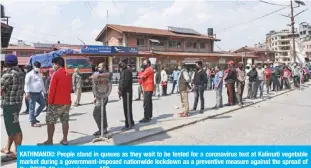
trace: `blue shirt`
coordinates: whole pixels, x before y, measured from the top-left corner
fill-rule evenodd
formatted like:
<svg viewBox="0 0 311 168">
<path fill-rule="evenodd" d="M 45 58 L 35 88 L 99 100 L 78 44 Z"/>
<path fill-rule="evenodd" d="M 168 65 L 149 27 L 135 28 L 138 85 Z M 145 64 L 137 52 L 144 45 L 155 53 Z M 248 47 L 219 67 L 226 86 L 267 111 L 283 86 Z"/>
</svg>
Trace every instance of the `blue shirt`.
<svg viewBox="0 0 311 168">
<path fill-rule="evenodd" d="M 215 74 L 214 82 L 215 86 L 217 85 L 220 78 L 224 78 L 223 77 L 223 71 L 220 71 Z M 223 80 L 221 79 L 221 81 L 219 85 L 219 88 L 222 88 L 223 86 Z"/>
<path fill-rule="evenodd" d="M 180 78 L 179 77 L 180 71 L 176 70 L 174 70 L 172 76 L 173 76 L 173 80 L 176 81 Z"/>
</svg>

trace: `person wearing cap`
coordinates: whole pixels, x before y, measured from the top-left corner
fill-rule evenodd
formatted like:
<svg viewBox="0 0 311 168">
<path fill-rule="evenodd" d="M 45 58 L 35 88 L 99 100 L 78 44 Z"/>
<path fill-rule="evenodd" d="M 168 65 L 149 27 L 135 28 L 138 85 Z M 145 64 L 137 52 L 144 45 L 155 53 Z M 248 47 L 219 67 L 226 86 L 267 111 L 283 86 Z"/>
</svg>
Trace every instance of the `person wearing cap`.
<svg viewBox="0 0 311 168">
<path fill-rule="evenodd" d="M 243 104 L 243 100 L 242 102 L 243 95 L 245 84 L 246 74 L 244 68 L 244 66 L 242 62 L 241 61 L 238 65 L 237 70 L 236 68 L 237 74 L 237 79 L 236 84 L 237 92 L 236 94 L 237 100 L 240 106 L 244 105 Z"/>
<path fill-rule="evenodd" d="M 228 101 L 228 106 L 231 106 L 236 104 L 236 96 L 235 87 L 235 83 L 237 79 L 237 73 L 235 67 L 234 69 L 234 65 L 235 65 L 233 61 L 229 61 L 228 64 L 228 69 L 225 71 L 225 75 L 226 74 L 224 78 L 226 85 L 227 89 Z"/>
<path fill-rule="evenodd" d="M 122 60 L 121 62 L 120 60 L 119 66 L 121 70 L 119 83 L 118 90 L 119 98 L 121 99 L 122 97 L 123 104 L 123 108 L 125 120 L 125 125 L 122 129 L 122 131 L 125 131 L 133 128 L 134 124 L 134 122 L 132 113 L 132 109 L 133 89 L 133 77 L 132 70 L 128 68 L 127 64 L 127 60 Z"/>
<path fill-rule="evenodd" d="M 180 67 L 180 75 L 178 77 L 178 82 L 177 82 L 180 93 L 181 102 L 183 110 L 183 111 L 184 112 L 180 113 L 180 117 L 188 117 L 189 115 L 189 108 L 188 91 L 188 86 L 191 81 L 190 75 L 189 74 L 187 70 L 186 71 L 185 63 L 182 62 L 179 67 Z"/>
<path fill-rule="evenodd" d="M 153 69 L 152 69 L 150 60 L 144 60 L 143 65 L 144 69 L 145 69 L 142 75 L 142 84 L 144 92 L 144 101 L 143 105 L 144 109 L 144 118 L 138 122 L 143 123 L 150 122 L 153 114 L 153 110 L 152 97 L 154 89 L 154 74 Z"/>
<path fill-rule="evenodd" d="M 12 54 L 5 57 L 5 64 L 7 67 L 7 71 L 2 75 L 1 80 L 1 92 L 4 122 L 8 137 L 8 141 L 6 147 L 0 151 L 3 153 L 8 155 L 2 158 L 2 162 L 14 160 L 16 159 L 17 147 L 21 145 L 23 137 L 22 132 L 20 125 L 19 118 L 19 114 L 22 107 L 24 91 L 24 87 L 25 75 L 18 66 L 18 60 L 16 56 Z M 15 151 L 11 153 L 11 147 L 14 141 L 15 147 Z"/>
<path fill-rule="evenodd" d="M 44 84 L 41 73 L 40 72 L 41 63 L 36 61 L 33 65 L 33 70 L 28 73 L 27 74 L 25 80 L 25 85 L 24 89 L 26 94 L 26 98 L 29 99 L 29 116 L 30 122 L 32 127 L 39 127 L 42 125 L 38 124 L 41 122 L 36 119 L 40 114 L 46 106 L 44 96 L 42 95 L 46 94 L 46 90 Z M 39 105 L 38 109 L 36 111 L 36 103 L 40 104 Z"/>
<path fill-rule="evenodd" d="M 101 100 L 95 97 L 95 95 L 94 94 L 94 99 L 93 101 L 95 105 L 94 109 L 93 110 L 93 117 L 97 126 L 98 130 L 92 135 L 97 136 L 101 135 L 101 130 L 103 130 L 103 133 L 106 134 L 108 133 L 107 127 L 108 128 L 107 114 L 106 107 L 108 102 L 108 98 L 104 100 L 105 99 Z M 109 73 L 108 73 L 106 68 L 105 63 L 100 63 L 98 66 L 98 72 L 94 72 L 94 74 L 90 77 L 92 78 L 96 78 L 101 76 L 105 76 L 109 77 Z M 103 102 L 103 115 L 101 115 L 101 105 Z M 103 128 L 101 128 L 101 120 L 103 120 Z"/>
<path fill-rule="evenodd" d="M 72 82 L 73 90 L 76 96 L 76 100 L 74 102 L 74 106 L 76 106 L 76 107 L 80 105 L 80 102 L 82 90 L 83 83 L 82 76 L 80 73 L 78 68 L 75 68 L 74 72 L 72 76 Z"/>
</svg>

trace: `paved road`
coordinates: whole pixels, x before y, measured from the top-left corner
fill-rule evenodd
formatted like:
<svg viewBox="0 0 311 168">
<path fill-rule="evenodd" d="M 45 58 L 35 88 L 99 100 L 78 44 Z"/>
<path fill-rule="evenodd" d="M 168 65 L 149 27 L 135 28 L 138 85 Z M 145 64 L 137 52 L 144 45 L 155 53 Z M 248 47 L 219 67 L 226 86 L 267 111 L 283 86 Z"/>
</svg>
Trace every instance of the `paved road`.
<svg viewBox="0 0 311 168">
<path fill-rule="evenodd" d="M 217 144 L 248 145 L 252 144 L 256 145 L 267 144 L 276 144 L 274 145 L 286 144 L 290 145 L 297 144 L 311 144 L 311 87 L 303 91 L 294 91 L 267 101 L 221 116 L 217 118 L 204 121 L 191 126 L 186 127 L 140 141 L 132 143 L 136 145 L 173 145 L 206 144 Z"/>
</svg>

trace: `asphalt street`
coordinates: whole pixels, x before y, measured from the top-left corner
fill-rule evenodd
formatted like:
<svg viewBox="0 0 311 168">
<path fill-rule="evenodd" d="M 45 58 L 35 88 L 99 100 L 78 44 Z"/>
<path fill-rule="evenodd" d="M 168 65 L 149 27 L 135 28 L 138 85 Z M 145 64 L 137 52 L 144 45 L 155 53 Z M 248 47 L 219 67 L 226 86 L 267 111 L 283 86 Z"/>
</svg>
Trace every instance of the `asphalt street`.
<svg viewBox="0 0 311 168">
<path fill-rule="evenodd" d="M 279 145 L 294 145 L 311 144 L 311 88 L 307 88 L 301 91 L 297 90 L 243 109 L 212 119 L 206 120 L 202 122 L 163 134 L 155 136 L 139 141 L 132 143 L 132 145 L 204 145 L 260 145 L 264 144 Z"/>
</svg>

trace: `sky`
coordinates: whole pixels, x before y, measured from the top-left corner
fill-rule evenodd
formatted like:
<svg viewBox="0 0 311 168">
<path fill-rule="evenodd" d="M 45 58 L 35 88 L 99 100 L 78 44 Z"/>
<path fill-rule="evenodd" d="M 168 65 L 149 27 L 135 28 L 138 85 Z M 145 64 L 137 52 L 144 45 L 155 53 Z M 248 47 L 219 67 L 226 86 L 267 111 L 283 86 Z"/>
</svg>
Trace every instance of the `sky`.
<svg viewBox="0 0 311 168">
<path fill-rule="evenodd" d="M 217 0 L 212 1 L 196 0 L 160 0 L 154 1 L 146 0 L 142 1 L 122 0 L 83 1 L 77 0 L 38 0 L 34 1 L 18 0 L 0 0 L 5 7 L 5 14 L 10 17 L 9 24 L 14 27 L 13 33 L 10 43 L 15 43 L 19 40 L 23 40 L 29 44 L 37 42 L 46 43 L 56 43 L 57 41 L 68 44 L 82 44 L 79 39 L 90 45 L 103 45 L 99 42 L 95 42 L 95 38 L 105 26 L 107 24 L 116 24 L 166 29 L 169 26 L 191 28 L 203 34 L 207 34 L 207 28 L 213 28 L 216 35 L 221 41 L 216 43 L 215 50 L 230 50 L 232 51 L 244 46 L 252 46 L 256 43 L 265 41 L 265 36 L 269 31 L 274 30 L 288 29 L 289 18 L 282 16 L 290 14 L 290 8 L 286 8 L 278 12 L 258 20 L 252 21 L 254 19 L 284 7 L 263 3 L 258 0 L 246 1 L 240 1 L 236 0 L 226 1 Z M 296 25 L 302 22 L 307 22 L 311 23 L 311 9 L 296 17 Z M 311 1 L 304 0 L 307 6 L 303 7 L 295 8 L 295 13 L 311 7 Z M 289 5 L 290 0 L 279 0 L 277 1 L 268 1 L 277 4 Z"/>
</svg>

